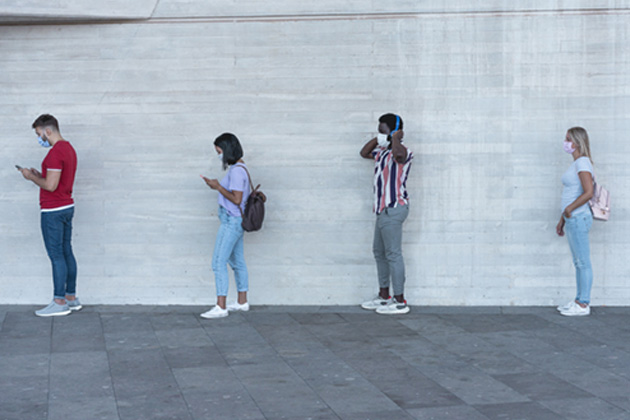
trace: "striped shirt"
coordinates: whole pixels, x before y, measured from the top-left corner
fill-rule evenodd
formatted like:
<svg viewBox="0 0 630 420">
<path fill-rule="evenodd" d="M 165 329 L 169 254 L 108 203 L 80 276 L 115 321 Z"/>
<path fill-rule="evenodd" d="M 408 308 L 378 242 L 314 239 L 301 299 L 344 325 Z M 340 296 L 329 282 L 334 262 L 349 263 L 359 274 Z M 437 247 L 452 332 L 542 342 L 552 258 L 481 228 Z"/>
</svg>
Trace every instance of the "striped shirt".
<svg viewBox="0 0 630 420">
<path fill-rule="evenodd" d="M 394 207 L 408 204 L 408 196 L 406 188 L 406 183 L 413 157 L 412 153 L 407 147 L 403 145 L 407 151 L 407 159 L 402 165 L 395 160 L 391 150 L 377 146 L 372 153 L 375 160 L 374 185 L 374 203 L 373 210 L 376 214 L 380 214 L 386 207 Z"/>
</svg>

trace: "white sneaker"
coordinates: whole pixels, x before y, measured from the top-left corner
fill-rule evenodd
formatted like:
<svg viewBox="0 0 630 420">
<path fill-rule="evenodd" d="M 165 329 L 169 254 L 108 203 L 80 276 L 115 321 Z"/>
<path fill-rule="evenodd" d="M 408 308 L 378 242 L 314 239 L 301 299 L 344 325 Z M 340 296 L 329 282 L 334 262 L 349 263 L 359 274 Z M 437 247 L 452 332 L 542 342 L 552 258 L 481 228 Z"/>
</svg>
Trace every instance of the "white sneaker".
<svg viewBox="0 0 630 420">
<path fill-rule="evenodd" d="M 571 301 L 567 303 L 566 304 L 558 306 L 556 309 L 560 312 L 569 310 L 572 306 L 576 305 L 575 301 Z"/>
<path fill-rule="evenodd" d="M 210 310 L 201 314 L 200 316 L 207 319 L 211 319 L 227 317 L 229 313 L 227 309 L 223 309 L 221 308 L 217 305 L 218 306 L 215 306 Z"/>
<path fill-rule="evenodd" d="M 371 300 L 366 301 L 361 304 L 361 308 L 368 310 L 375 310 L 379 308 L 383 307 L 391 303 L 392 299 L 391 298 L 385 299 L 384 299 L 379 296 L 377 296 L 377 297 Z"/>
<path fill-rule="evenodd" d="M 249 303 L 247 302 L 243 304 L 239 304 L 240 303 L 236 302 L 227 305 L 227 310 L 230 311 L 245 311 L 243 312 L 249 311 L 250 307 Z"/>
<path fill-rule="evenodd" d="M 574 304 L 572 307 L 564 311 L 561 311 L 560 314 L 564 316 L 586 316 L 590 315 L 590 306 L 582 307 L 578 304 Z"/>
<path fill-rule="evenodd" d="M 407 301 L 399 302 L 394 298 L 388 305 L 383 306 L 376 309 L 376 313 L 386 315 L 404 314 L 409 313 L 410 309 L 406 302 Z"/>
</svg>

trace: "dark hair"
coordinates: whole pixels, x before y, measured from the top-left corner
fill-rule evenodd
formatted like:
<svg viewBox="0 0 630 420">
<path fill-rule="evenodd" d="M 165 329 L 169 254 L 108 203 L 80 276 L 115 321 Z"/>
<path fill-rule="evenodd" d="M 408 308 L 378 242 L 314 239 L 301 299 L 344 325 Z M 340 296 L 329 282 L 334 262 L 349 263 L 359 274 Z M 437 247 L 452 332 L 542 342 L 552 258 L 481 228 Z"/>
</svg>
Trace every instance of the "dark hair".
<svg viewBox="0 0 630 420">
<path fill-rule="evenodd" d="M 403 128 L 403 119 L 398 116 L 395 114 L 390 113 L 382 115 L 379 119 L 379 123 L 384 123 L 389 127 L 391 132 L 395 131 L 396 129 L 397 121 L 398 119 L 398 130 L 402 130 Z"/>
<path fill-rule="evenodd" d="M 236 163 L 241 159 L 243 155 L 243 151 L 240 143 L 238 139 L 234 134 L 230 133 L 223 133 L 214 140 L 214 145 L 220 148 L 223 152 L 223 168 L 227 169 L 228 165 L 232 165 Z"/>
<path fill-rule="evenodd" d="M 57 119 L 53 116 L 49 114 L 42 114 L 33 122 L 32 127 L 34 129 L 40 127 L 54 127 L 56 131 L 59 131 L 59 125 Z"/>
</svg>

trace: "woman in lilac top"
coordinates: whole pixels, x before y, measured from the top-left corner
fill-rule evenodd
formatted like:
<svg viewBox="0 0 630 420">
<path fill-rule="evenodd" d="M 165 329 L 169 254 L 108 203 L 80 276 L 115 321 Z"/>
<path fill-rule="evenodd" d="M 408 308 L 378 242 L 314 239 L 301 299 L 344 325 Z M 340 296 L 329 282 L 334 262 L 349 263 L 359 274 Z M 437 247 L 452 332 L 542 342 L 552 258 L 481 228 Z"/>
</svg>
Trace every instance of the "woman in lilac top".
<svg viewBox="0 0 630 420">
<path fill-rule="evenodd" d="M 562 214 L 556 229 L 559 236 L 564 236 L 565 230 L 571 251 L 576 272 L 577 295 L 575 299 L 564 305 L 558 306 L 558 311 L 565 316 L 585 316 L 590 314 L 590 295 L 593 279 L 592 267 L 590 257 L 589 232 L 593 222 L 593 218 L 588 202 L 593 195 L 593 172 L 588 135 L 585 129 L 577 126 L 568 130 L 564 143 L 564 151 L 572 156 L 574 160 L 562 177 L 563 188 L 562 195 Z"/>
<path fill-rule="evenodd" d="M 242 214 L 250 191 L 250 182 L 244 161 L 242 160 L 243 152 L 240 142 L 234 134 L 224 133 L 214 140 L 215 150 L 227 173 L 222 180 L 203 178 L 210 188 L 219 192 L 218 200 L 220 225 L 216 239 L 212 262 L 212 267 L 215 277 L 217 300 L 216 306 L 200 315 L 205 318 L 220 318 L 228 316 L 229 311 L 249 311 L 249 304 L 247 299 L 248 283 L 248 273 L 244 257 L 243 242 Z M 226 301 L 229 280 L 227 268 L 228 264 L 233 268 L 238 294 L 238 301 L 226 306 Z"/>
</svg>

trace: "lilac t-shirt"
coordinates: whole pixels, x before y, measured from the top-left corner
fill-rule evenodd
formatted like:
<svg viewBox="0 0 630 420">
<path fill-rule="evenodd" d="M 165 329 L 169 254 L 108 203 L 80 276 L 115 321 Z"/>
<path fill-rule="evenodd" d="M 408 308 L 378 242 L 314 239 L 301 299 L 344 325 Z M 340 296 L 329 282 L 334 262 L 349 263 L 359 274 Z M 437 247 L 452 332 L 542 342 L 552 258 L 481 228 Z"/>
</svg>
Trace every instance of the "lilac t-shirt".
<svg viewBox="0 0 630 420">
<path fill-rule="evenodd" d="M 247 165 L 241 163 L 230 166 L 226 174 L 220 183 L 227 191 L 242 191 L 243 193 L 242 199 L 240 207 L 244 211 L 246 202 L 250 192 L 249 178 L 245 169 L 243 168 Z M 231 202 L 220 193 L 218 195 L 218 201 L 219 205 L 225 208 L 231 216 L 237 217 L 241 217 L 241 213 L 238 206 Z"/>
</svg>

